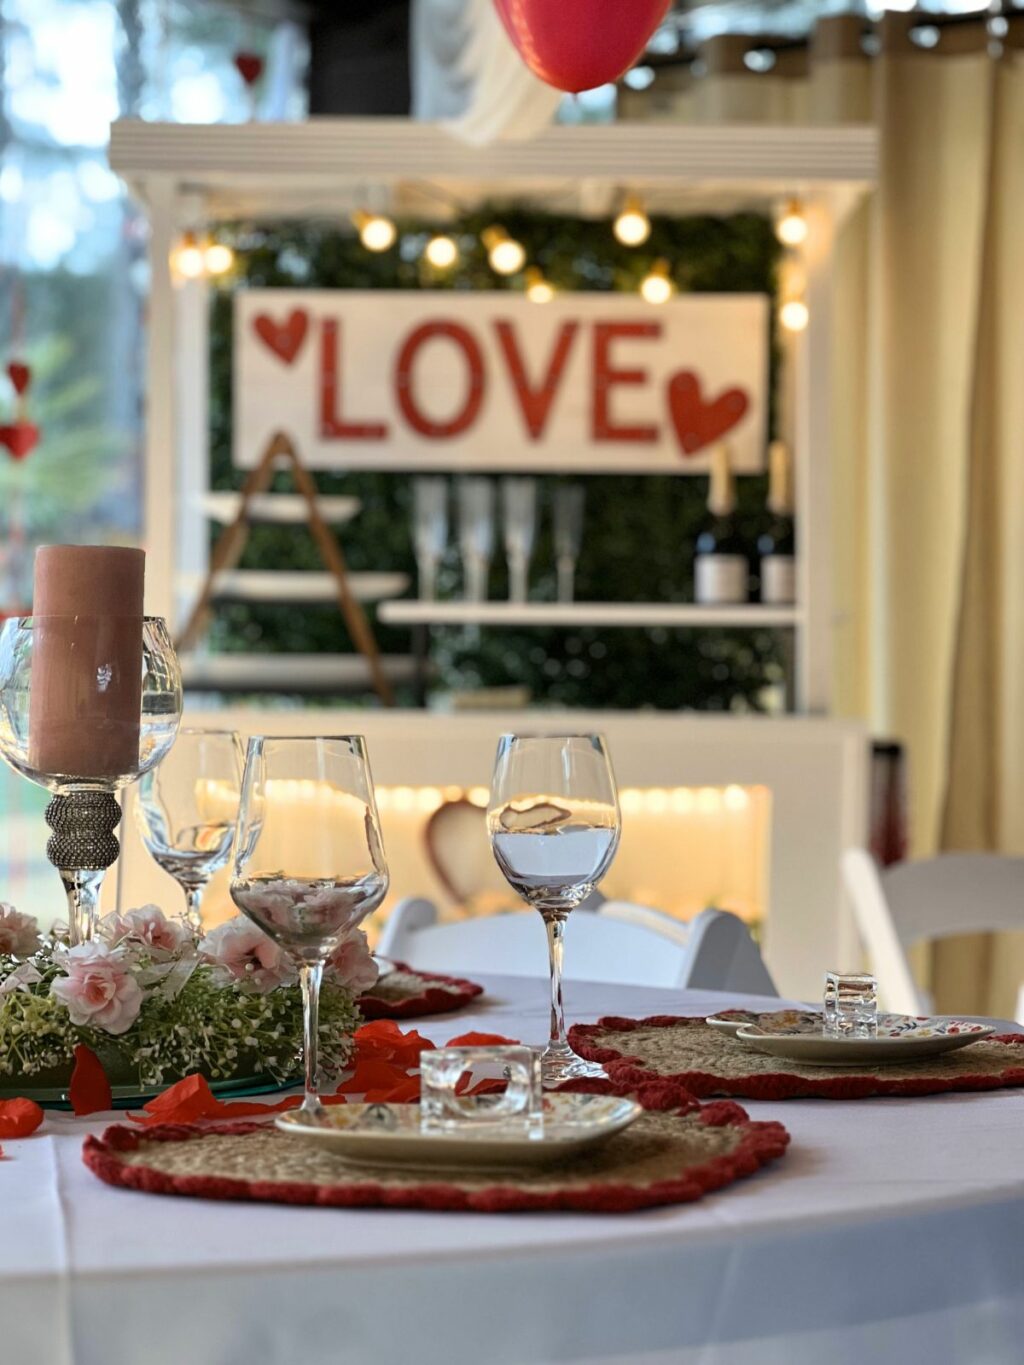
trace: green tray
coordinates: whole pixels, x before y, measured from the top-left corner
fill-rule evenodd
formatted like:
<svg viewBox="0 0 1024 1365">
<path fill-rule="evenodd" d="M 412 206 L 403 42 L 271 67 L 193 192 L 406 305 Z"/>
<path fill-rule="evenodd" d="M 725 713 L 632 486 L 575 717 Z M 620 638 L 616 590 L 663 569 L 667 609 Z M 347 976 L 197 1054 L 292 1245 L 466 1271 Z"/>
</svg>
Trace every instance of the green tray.
<svg viewBox="0 0 1024 1365">
<path fill-rule="evenodd" d="M 70 1111 L 72 1107 L 67 1097 L 68 1085 L 33 1085 L 30 1080 L 15 1082 L 6 1079 L 0 1082 L 0 1100 L 21 1097 L 33 1100 L 43 1108 Z M 215 1095 L 222 1098 L 237 1098 L 281 1092 L 301 1083 L 301 1079 L 281 1083 L 266 1073 L 220 1081 L 210 1081 L 210 1088 Z M 114 1109 L 131 1109 L 138 1108 L 168 1088 L 170 1082 L 159 1087 L 141 1090 L 129 1085 L 113 1085 L 112 1092 Z"/>
</svg>

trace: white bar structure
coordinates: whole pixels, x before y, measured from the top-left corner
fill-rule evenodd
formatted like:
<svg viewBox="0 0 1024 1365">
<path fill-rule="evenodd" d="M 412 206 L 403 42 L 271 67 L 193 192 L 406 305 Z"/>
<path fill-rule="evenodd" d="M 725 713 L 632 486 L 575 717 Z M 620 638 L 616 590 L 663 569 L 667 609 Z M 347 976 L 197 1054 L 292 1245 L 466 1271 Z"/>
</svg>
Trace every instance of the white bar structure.
<svg viewBox="0 0 1024 1365">
<path fill-rule="evenodd" d="M 788 627 L 797 625 L 801 617 L 797 608 L 761 606 L 710 607 L 692 604 L 601 602 L 541 603 L 438 601 L 383 601 L 378 610 L 378 618 L 387 625 L 469 625 L 519 627 L 613 627 L 617 628 L 734 627 Z"/>
<path fill-rule="evenodd" d="M 279 604 L 321 604 L 336 603 L 338 599 L 338 584 L 332 573 L 312 571 L 231 570 L 218 573 L 214 581 L 213 595 L 214 599 Z M 348 574 L 348 587 L 358 601 L 369 602 L 398 596 L 407 590 L 410 584 L 409 576 L 403 573 L 363 572 Z M 189 600 L 195 600 L 202 585 L 202 577 L 182 574 L 179 580 L 186 589 Z"/>
<path fill-rule="evenodd" d="M 878 155 L 876 131 L 871 127 L 697 126 L 634 123 L 550 128 L 531 140 L 472 148 L 437 126 L 400 119 L 321 119 L 298 123 L 197 126 L 120 121 L 111 130 L 110 161 L 148 208 L 152 225 L 146 471 L 146 534 L 150 610 L 182 622 L 180 575 L 205 572 L 206 538 L 181 525 L 205 499 L 208 462 L 205 380 L 197 383 L 193 364 L 206 333 L 192 306 L 176 307 L 169 257 L 177 233 L 198 221 L 316 216 L 343 218 L 373 190 L 402 212 L 445 218 L 454 202 L 466 207 L 492 198 L 556 203 L 560 212 L 585 212 L 627 187 L 645 196 L 658 212 L 680 214 L 770 210 L 781 198 L 802 197 L 811 227 L 806 254 L 809 325 L 791 351 L 796 361 L 795 392 L 790 423 L 797 469 L 799 540 L 796 691 L 801 711 L 828 712 L 831 632 L 828 415 L 830 407 L 829 302 L 832 284 L 832 248 L 836 226 L 875 182 Z M 702 615 L 685 624 L 712 623 Z"/>
</svg>

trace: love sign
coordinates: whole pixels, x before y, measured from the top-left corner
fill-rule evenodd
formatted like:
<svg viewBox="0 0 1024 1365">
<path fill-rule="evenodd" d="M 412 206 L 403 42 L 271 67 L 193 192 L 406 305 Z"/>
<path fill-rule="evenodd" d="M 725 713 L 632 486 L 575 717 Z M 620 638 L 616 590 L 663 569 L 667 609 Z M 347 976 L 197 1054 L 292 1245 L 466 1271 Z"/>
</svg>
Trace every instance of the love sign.
<svg viewBox="0 0 1024 1365">
<path fill-rule="evenodd" d="M 763 467 L 766 430 L 769 301 L 764 295 L 684 295 L 656 308 L 626 293 L 561 294 L 543 306 L 513 293 L 444 291 L 305 291 L 244 290 L 235 297 L 234 358 L 234 457 L 239 467 L 253 467 L 278 430 L 293 439 L 307 467 L 329 469 L 457 470 L 605 473 L 702 473 L 715 442 L 729 442 L 736 470 L 750 472 Z"/>
</svg>

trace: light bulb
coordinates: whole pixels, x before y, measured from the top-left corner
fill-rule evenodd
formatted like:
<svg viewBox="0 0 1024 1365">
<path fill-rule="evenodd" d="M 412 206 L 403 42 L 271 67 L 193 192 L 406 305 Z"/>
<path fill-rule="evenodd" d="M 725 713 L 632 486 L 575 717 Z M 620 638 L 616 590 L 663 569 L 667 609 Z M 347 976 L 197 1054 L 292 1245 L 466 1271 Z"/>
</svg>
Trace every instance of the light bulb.
<svg viewBox="0 0 1024 1365">
<path fill-rule="evenodd" d="M 625 198 L 622 208 L 613 223 L 613 231 L 619 242 L 627 246 L 637 246 L 643 244 L 650 235 L 651 224 L 640 200 L 636 196 L 630 195 Z"/>
<path fill-rule="evenodd" d="M 424 250 L 424 255 L 429 264 L 435 268 L 441 270 L 449 269 L 456 263 L 459 253 L 457 244 L 453 238 L 444 234 L 436 234 L 429 239 Z"/>
<path fill-rule="evenodd" d="M 390 248 L 396 240 L 397 232 L 395 225 L 391 219 L 381 214 L 358 211 L 352 217 L 364 249 L 374 252 L 382 252 Z"/>
<path fill-rule="evenodd" d="M 554 287 L 547 281 L 539 267 L 530 267 L 526 273 L 526 295 L 533 303 L 545 303 L 551 301 L 555 293 Z"/>
<path fill-rule="evenodd" d="M 675 291 L 675 287 L 669 273 L 669 263 L 664 260 L 658 260 L 640 283 L 640 292 L 645 301 L 654 305 L 663 304 L 669 300 Z"/>
<path fill-rule="evenodd" d="M 211 242 L 205 248 L 203 254 L 205 270 L 209 275 L 218 276 L 224 274 L 231 269 L 234 263 L 234 251 L 224 243 Z"/>
<path fill-rule="evenodd" d="M 523 268 L 526 260 L 526 251 L 522 244 L 509 236 L 503 227 L 494 226 L 487 229 L 481 234 L 482 241 L 487 249 L 489 264 L 496 273 L 507 276 L 515 274 Z"/>
<path fill-rule="evenodd" d="M 799 200 L 790 200 L 777 217 L 775 225 L 776 236 L 781 243 L 789 247 L 799 246 L 806 240 L 808 233 L 808 225 Z"/>
<path fill-rule="evenodd" d="M 172 266 L 180 278 L 193 280 L 201 278 L 205 271 L 205 255 L 193 232 L 185 232 L 172 255 Z"/>
<path fill-rule="evenodd" d="M 801 299 L 790 299 L 782 304 L 779 311 L 779 321 L 786 330 L 796 332 L 804 330 L 807 326 L 809 321 L 809 311 L 806 304 Z"/>
</svg>

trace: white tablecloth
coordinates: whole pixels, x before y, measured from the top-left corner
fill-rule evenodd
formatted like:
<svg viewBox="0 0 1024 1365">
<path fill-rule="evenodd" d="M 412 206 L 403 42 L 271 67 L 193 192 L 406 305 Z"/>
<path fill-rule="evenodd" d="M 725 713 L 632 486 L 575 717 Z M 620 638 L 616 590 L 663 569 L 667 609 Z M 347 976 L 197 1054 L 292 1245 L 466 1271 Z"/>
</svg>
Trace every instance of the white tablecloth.
<svg viewBox="0 0 1024 1365">
<path fill-rule="evenodd" d="M 527 1365 L 548 1361 L 593 1365 L 875 1365 L 879 1362 L 990 1365 L 1024 1361 L 1024 1092 L 909 1099 L 748 1103 L 751 1117 L 780 1119 L 792 1133 L 792 1147 L 782 1162 L 697 1204 L 622 1216 L 437 1214 L 381 1210 L 349 1211 L 237 1205 L 150 1196 L 106 1187 L 81 1166 L 81 1138 L 108 1123 L 52 1114 L 33 1138 L 4 1144 L 8 1159 L 0 1163 L 0 1361 L 5 1365 Z M 546 1028 L 546 984 L 536 980 L 494 977 L 476 1009 L 419 1025 L 437 1043 L 471 1027 L 539 1041 Z M 703 1013 L 736 1001 L 714 995 L 573 984 L 567 1001 L 574 1019 L 590 1021 L 602 1014 Z"/>
</svg>

